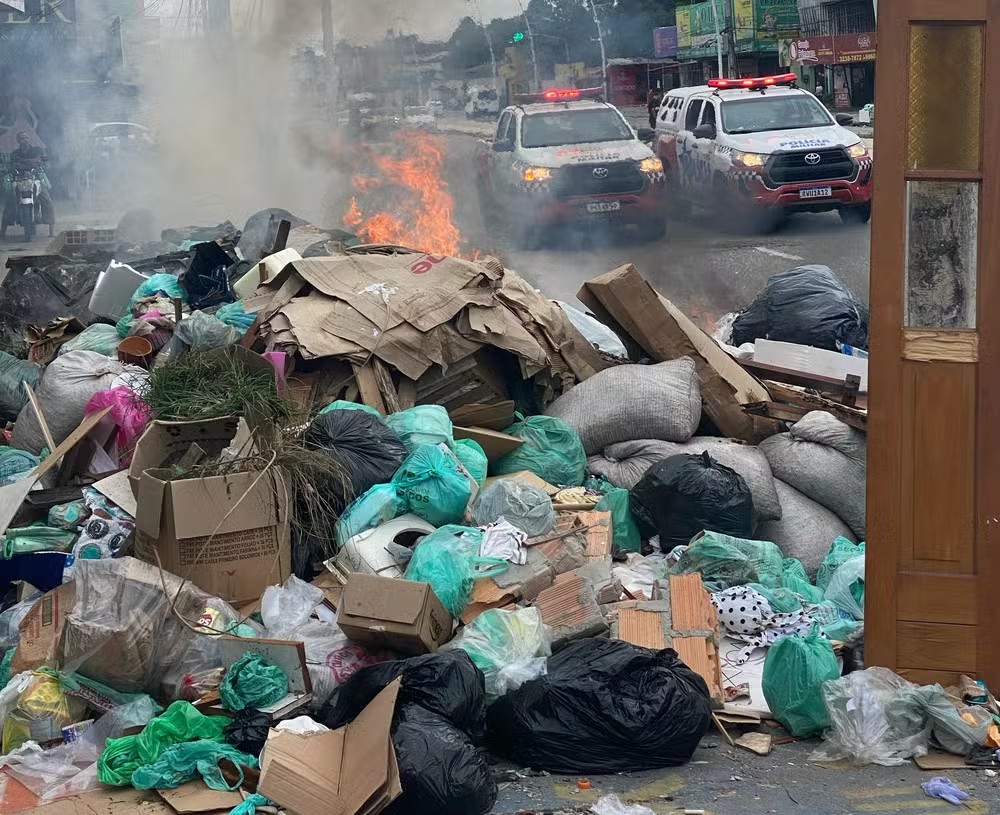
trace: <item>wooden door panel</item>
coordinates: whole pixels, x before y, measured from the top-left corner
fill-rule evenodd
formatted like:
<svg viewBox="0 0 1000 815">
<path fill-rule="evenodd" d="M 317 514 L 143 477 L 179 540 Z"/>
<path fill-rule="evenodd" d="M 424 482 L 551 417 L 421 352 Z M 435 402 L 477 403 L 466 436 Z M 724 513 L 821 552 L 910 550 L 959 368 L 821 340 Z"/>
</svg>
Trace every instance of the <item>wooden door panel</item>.
<svg viewBox="0 0 1000 815">
<path fill-rule="evenodd" d="M 941 574 L 901 573 L 897 583 L 896 619 L 900 621 L 947 623 L 962 625 L 974 625 L 978 622 L 977 605 L 977 584 L 975 576 L 961 576 Z"/>
<path fill-rule="evenodd" d="M 977 668 L 976 627 L 970 626 L 917 622 L 899 622 L 897 626 L 897 663 L 900 668 L 908 668 L 975 673 Z"/>
</svg>

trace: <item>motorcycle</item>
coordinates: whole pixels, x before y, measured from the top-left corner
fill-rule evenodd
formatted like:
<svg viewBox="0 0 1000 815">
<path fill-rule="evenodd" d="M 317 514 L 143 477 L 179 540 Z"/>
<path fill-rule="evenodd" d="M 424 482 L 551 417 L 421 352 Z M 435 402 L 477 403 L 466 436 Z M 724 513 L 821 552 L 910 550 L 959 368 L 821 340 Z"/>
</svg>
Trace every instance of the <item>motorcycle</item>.
<svg viewBox="0 0 1000 815">
<path fill-rule="evenodd" d="M 2 225 L 0 225 L 0 236 L 4 235 L 9 224 L 19 225 L 22 229 L 26 240 L 31 243 L 36 237 L 36 225 L 40 223 L 49 223 L 50 236 L 53 232 L 54 220 L 51 203 L 43 193 L 45 182 L 44 171 L 38 168 L 32 169 L 18 168 L 9 172 L 5 184 L 5 193 L 0 203 L 3 207 Z"/>
<path fill-rule="evenodd" d="M 34 171 L 22 170 L 15 173 L 14 187 L 16 207 L 15 222 L 21 226 L 27 241 L 31 242 L 35 239 L 36 209 L 36 202 L 40 199 L 41 189 L 41 182 Z"/>
</svg>

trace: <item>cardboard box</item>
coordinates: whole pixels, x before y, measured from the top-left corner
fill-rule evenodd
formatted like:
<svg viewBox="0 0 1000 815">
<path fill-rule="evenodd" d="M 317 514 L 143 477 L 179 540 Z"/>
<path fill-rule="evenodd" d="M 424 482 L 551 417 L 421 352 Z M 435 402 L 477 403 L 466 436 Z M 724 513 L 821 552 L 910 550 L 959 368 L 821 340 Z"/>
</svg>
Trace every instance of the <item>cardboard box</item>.
<svg viewBox="0 0 1000 815">
<path fill-rule="evenodd" d="M 76 600 L 75 585 L 72 581 L 44 594 L 37 600 L 19 626 L 19 641 L 11 663 L 12 673 L 18 673 L 43 667 L 55 667 L 59 644 L 65 616 L 72 611 Z"/>
<path fill-rule="evenodd" d="M 286 731 L 271 731 L 261 758 L 261 772 L 258 791 L 285 809 L 304 815 L 377 815 L 403 793 L 390 732 L 401 681 L 397 679 L 380 692 L 352 723 L 338 730 L 304 735 Z"/>
<path fill-rule="evenodd" d="M 222 476 L 169 480 L 169 472 L 155 469 L 175 452 L 185 451 L 195 442 L 210 455 L 216 455 L 249 432 L 244 421 L 232 418 L 203 422 L 171 423 L 154 422 L 138 442 L 129 477 L 137 492 L 136 556 L 194 583 L 202 589 L 237 606 L 257 599 L 269 585 L 282 584 L 291 572 L 291 553 L 287 491 L 278 473 L 245 472 Z"/>
<path fill-rule="evenodd" d="M 453 620 L 427 583 L 359 574 L 350 577 L 342 595 L 337 624 L 348 638 L 358 643 L 414 655 L 429 654 L 452 638 Z"/>
</svg>

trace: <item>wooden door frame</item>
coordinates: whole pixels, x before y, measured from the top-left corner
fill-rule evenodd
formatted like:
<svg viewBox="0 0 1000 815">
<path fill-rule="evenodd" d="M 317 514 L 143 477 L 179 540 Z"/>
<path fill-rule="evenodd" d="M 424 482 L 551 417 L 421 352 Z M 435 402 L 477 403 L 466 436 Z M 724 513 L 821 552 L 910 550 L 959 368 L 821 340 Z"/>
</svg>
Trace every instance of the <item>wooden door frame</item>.
<svg viewBox="0 0 1000 815">
<path fill-rule="evenodd" d="M 1000 0 L 894 0 L 883 4 L 878 22 L 877 118 L 870 276 L 871 340 L 869 415 L 868 542 L 866 572 L 866 664 L 899 668 L 897 633 L 901 620 L 914 620 L 913 609 L 923 603 L 945 622 L 976 626 L 976 675 L 1000 687 L 1000 646 L 994 633 L 1000 618 L 1000 387 L 1000 321 L 989 319 L 992 311 L 1000 312 L 1000 105 L 987 103 L 992 68 L 1000 58 Z M 903 365 L 906 208 L 907 122 L 909 78 L 909 35 L 912 22 L 981 22 L 984 26 L 984 99 L 982 105 L 982 178 L 979 203 L 977 307 L 978 361 L 974 366 L 976 401 L 974 476 L 975 480 L 973 565 L 971 575 L 900 575 L 900 542 L 910 523 L 899 477 L 920 439 L 903 439 L 903 411 L 907 409 Z M 925 669 L 912 677 L 924 681 L 948 678 L 947 674 Z M 939 177 L 957 179 L 961 173 L 943 173 Z"/>
</svg>

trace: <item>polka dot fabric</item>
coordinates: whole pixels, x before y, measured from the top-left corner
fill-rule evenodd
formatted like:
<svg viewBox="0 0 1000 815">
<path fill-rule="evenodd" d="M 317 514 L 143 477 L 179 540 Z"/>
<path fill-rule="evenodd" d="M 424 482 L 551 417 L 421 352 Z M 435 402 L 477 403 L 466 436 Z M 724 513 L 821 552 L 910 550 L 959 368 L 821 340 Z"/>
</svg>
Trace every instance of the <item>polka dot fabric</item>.
<svg viewBox="0 0 1000 815">
<path fill-rule="evenodd" d="M 782 637 L 796 634 L 807 635 L 812 628 L 813 620 L 805 612 L 776 613 L 772 610 L 766 598 L 752 588 L 742 586 L 727 589 L 712 596 L 712 601 L 717 610 L 721 626 L 731 638 L 746 645 L 739 652 L 737 663 L 744 664 L 756 648 L 767 647 Z"/>
</svg>

